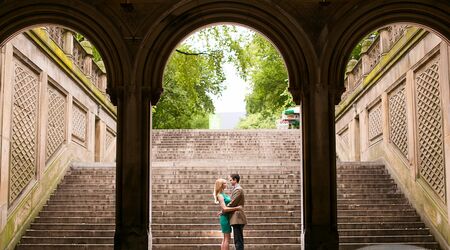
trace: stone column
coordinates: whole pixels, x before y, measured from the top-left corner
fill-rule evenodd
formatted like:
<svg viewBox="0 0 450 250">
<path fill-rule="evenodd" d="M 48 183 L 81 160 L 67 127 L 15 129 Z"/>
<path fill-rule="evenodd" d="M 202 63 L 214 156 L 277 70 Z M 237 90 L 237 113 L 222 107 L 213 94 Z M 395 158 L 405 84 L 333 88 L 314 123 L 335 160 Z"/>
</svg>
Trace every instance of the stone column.
<svg viewBox="0 0 450 250">
<path fill-rule="evenodd" d="M 360 117 L 360 137 L 361 153 L 360 158 L 362 161 L 367 160 L 367 156 L 366 152 L 369 146 L 368 131 L 368 110 L 364 108 L 361 113 L 359 117 Z"/>
<path fill-rule="evenodd" d="M 386 146 L 388 145 L 390 141 L 389 124 L 389 107 L 388 96 L 387 92 L 383 92 L 381 96 L 381 101 L 382 121 L 382 138 L 383 142 L 382 143 Z"/>
<path fill-rule="evenodd" d="M 64 44 L 63 50 L 65 54 L 69 56 L 73 56 L 73 51 L 74 43 L 73 45 L 74 40 L 73 33 L 69 30 L 65 30 L 65 31 L 63 34 L 63 38 L 62 38 L 64 42 L 63 44 Z"/>
<path fill-rule="evenodd" d="M 417 168 L 418 166 L 417 162 L 416 149 L 416 134 L 415 127 L 416 121 L 415 123 L 416 117 L 415 111 L 416 103 L 415 105 L 414 86 L 414 74 L 413 70 L 409 70 L 406 74 L 405 90 L 406 96 L 405 95 L 406 101 L 407 120 L 408 132 L 408 159 L 410 171 L 410 176 L 414 181 L 419 171 Z"/>
<path fill-rule="evenodd" d="M 37 160 L 37 178 L 39 181 L 45 170 L 46 162 L 46 146 L 47 142 L 46 137 L 47 128 L 48 108 L 48 94 L 47 90 L 48 86 L 48 77 L 46 72 L 41 72 L 40 76 L 39 93 L 39 102 L 38 122 L 37 126 L 38 130 L 38 142 L 37 147 L 38 145 Z"/>
<path fill-rule="evenodd" d="M 310 91 L 304 93 L 302 100 L 304 148 L 303 153 L 303 217 L 304 249 L 338 249 L 339 245 L 337 226 L 336 163 L 335 128 L 335 114 L 334 97 L 328 85 L 318 84 L 314 86 L 310 86 Z"/>
<path fill-rule="evenodd" d="M 389 27 L 387 26 L 380 29 L 379 30 L 380 48 L 381 55 L 385 55 L 390 49 L 390 45 L 389 36 L 390 36 Z"/>
<path fill-rule="evenodd" d="M 360 133 L 359 129 L 360 129 L 359 121 L 359 117 L 357 115 L 349 124 L 349 134 L 350 160 L 353 161 L 360 161 Z"/>
<path fill-rule="evenodd" d="M 149 203 L 150 195 L 150 177 L 149 173 L 150 151 L 150 116 L 151 108 L 149 94 L 144 94 L 140 88 L 136 86 L 126 86 L 117 93 L 117 108 L 118 112 L 117 129 L 117 153 L 116 186 L 116 229 L 114 242 L 116 250 L 141 249 L 151 249 L 151 238 L 149 225 L 150 213 Z"/>
<path fill-rule="evenodd" d="M 95 162 L 99 162 L 104 160 L 106 147 L 105 143 L 106 135 L 106 124 L 100 119 L 96 119 L 95 124 Z"/>
<path fill-rule="evenodd" d="M 14 69 L 14 63 L 7 63 L 9 62 L 13 62 L 13 49 L 11 43 L 7 43 L 2 47 L 0 49 L 0 102 L 0 140 L 1 138 L 0 145 L 1 148 L 0 153 L 0 232 L 3 231 L 7 221 L 8 209 L 8 205 L 9 175 L 10 147 L 12 111 L 12 100 Z"/>
</svg>

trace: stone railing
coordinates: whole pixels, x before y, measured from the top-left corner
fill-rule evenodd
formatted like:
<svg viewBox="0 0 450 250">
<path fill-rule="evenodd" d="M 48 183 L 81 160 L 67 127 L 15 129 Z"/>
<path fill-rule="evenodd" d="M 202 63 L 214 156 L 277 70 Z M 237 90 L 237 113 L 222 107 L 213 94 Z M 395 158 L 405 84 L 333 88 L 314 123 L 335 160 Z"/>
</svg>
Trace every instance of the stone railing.
<svg viewBox="0 0 450 250">
<path fill-rule="evenodd" d="M 343 100 L 358 86 L 363 82 L 365 77 L 378 65 L 383 55 L 387 53 L 406 32 L 408 25 L 396 24 L 379 29 L 376 37 L 367 39 L 362 43 L 361 56 L 359 60 L 351 59 L 348 64 L 345 78 L 346 90 L 342 96 Z"/>
<path fill-rule="evenodd" d="M 104 94 L 106 94 L 106 72 L 103 61 L 94 62 L 93 57 L 93 46 L 89 41 L 85 40 L 81 42 L 77 40 L 73 31 L 57 26 L 48 26 L 44 28 L 48 35 L 65 53 L 80 70 L 84 74 L 88 77 L 95 86 Z"/>
</svg>

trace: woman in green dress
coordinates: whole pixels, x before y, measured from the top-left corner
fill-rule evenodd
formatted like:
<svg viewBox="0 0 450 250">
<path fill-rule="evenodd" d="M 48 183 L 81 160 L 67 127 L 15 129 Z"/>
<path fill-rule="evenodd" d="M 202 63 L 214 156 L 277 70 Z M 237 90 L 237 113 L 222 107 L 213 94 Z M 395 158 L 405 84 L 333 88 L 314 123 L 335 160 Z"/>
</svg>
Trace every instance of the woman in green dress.
<svg viewBox="0 0 450 250">
<path fill-rule="evenodd" d="M 222 213 L 220 215 L 220 221 L 221 229 L 223 234 L 223 238 L 221 246 L 221 250 L 228 250 L 231 237 L 231 226 L 229 220 L 229 212 L 237 211 L 238 210 L 242 210 L 242 206 L 234 207 L 227 207 L 227 204 L 232 200 L 227 194 L 223 193 L 227 186 L 227 181 L 224 179 L 219 179 L 215 181 L 214 196 L 215 203 L 217 203 L 220 205 Z"/>
</svg>

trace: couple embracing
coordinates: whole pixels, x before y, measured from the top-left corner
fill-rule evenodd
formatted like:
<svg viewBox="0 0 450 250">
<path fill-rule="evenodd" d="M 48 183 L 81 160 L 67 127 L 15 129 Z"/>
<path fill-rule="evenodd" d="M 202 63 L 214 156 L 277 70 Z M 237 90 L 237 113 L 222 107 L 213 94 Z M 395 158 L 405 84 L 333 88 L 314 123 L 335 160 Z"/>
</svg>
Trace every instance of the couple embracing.
<svg viewBox="0 0 450 250">
<path fill-rule="evenodd" d="M 240 178 L 239 174 L 232 174 L 228 177 L 232 187 L 232 193 L 231 197 L 224 193 L 227 186 L 227 181 L 224 179 L 219 179 L 215 181 L 214 196 L 215 203 L 219 203 L 221 209 L 220 218 L 221 229 L 224 237 L 223 238 L 221 246 L 221 250 L 228 250 L 231 237 L 230 235 L 233 227 L 234 241 L 236 250 L 244 250 L 243 228 L 247 223 L 246 217 L 243 209 L 245 204 L 244 192 L 242 188 L 239 184 Z"/>
</svg>

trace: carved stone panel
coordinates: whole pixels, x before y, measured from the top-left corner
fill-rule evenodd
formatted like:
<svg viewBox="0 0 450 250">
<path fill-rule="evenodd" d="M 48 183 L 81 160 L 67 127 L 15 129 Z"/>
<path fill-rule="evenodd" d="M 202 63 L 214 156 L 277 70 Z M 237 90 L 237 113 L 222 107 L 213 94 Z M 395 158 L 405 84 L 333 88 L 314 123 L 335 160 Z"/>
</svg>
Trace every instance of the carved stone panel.
<svg viewBox="0 0 450 250">
<path fill-rule="evenodd" d="M 60 147 L 64 142 L 66 140 L 65 136 L 66 126 L 66 98 L 62 93 L 52 86 L 48 84 L 48 108 L 47 127 L 46 150 L 46 160 L 48 160 Z"/>
<path fill-rule="evenodd" d="M 341 139 L 344 143 L 345 145 L 349 146 L 349 142 L 348 127 L 346 128 L 339 133 L 339 135 Z"/>
<path fill-rule="evenodd" d="M 35 177 L 36 175 L 37 128 L 39 79 L 37 74 L 35 73 L 22 63 L 15 59 L 14 62 L 14 73 L 13 102 L 12 113 L 10 161 L 9 200 L 10 205 L 15 200 Z"/>
<path fill-rule="evenodd" d="M 408 129 L 406 111 L 406 102 L 405 83 L 403 82 L 394 90 L 388 95 L 389 119 L 389 136 L 390 140 L 399 150 L 407 159 L 408 155 Z"/>
<path fill-rule="evenodd" d="M 445 172 L 444 157 L 443 130 L 442 125 L 443 123 L 439 79 L 439 58 L 435 58 L 424 66 L 415 74 L 416 94 L 418 142 L 418 164 L 420 176 L 425 180 L 441 199 L 445 200 Z"/>
<path fill-rule="evenodd" d="M 105 149 L 108 149 L 111 144 L 115 138 L 115 136 L 113 132 L 109 129 L 107 127 L 106 131 L 105 142 Z"/>
<path fill-rule="evenodd" d="M 382 131 L 382 116 L 381 103 L 379 103 L 370 109 L 368 113 L 369 135 L 368 137 L 371 144 L 376 142 L 380 137 L 381 139 Z"/>
<path fill-rule="evenodd" d="M 87 114 L 85 110 L 84 110 L 76 104 L 74 102 L 72 113 L 73 120 L 72 121 L 72 134 L 76 140 L 77 141 L 83 144 L 85 144 L 86 140 L 87 130 Z"/>
</svg>

